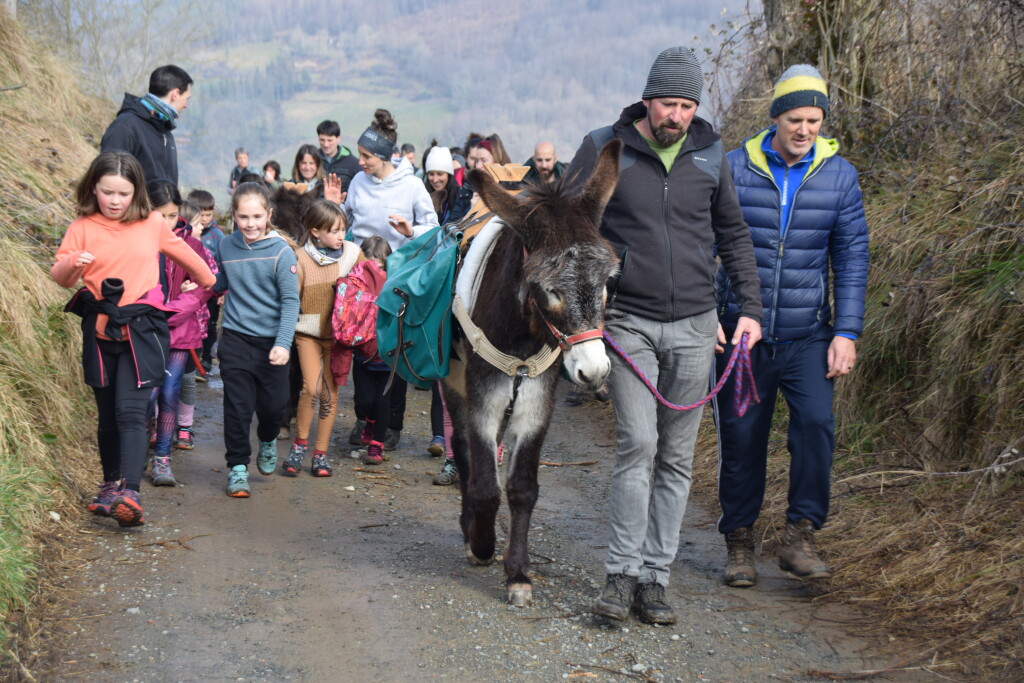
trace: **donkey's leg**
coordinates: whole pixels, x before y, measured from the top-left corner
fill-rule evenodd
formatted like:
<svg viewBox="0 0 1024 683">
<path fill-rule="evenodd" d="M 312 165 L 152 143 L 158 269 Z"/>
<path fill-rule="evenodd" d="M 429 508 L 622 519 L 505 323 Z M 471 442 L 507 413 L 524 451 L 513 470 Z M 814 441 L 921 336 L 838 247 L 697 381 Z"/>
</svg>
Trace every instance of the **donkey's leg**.
<svg viewBox="0 0 1024 683">
<path fill-rule="evenodd" d="M 511 380 L 481 362 L 471 364 L 467 377 L 467 427 L 469 446 L 468 471 L 463 488 L 463 504 L 469 515 L 467 530 L 468 541 L 467 556 L 472 564 L 485 565 L 494 561 L 496 540 L 495 521 L 501 494 L 498 484 L 496 463 L 497 435 L 503 411 L 511 394 Z M 460 479 L 464 476 L 460 468 Z"/>
<path fill-rule="evenodd" d="M 541 450 L 550 420 L 552 408 L 552 394 L 557 374 L 550 374 L 524 384 L 516 410 L 505 436 L 506 444 L 510 449 L 506 490 L 510 514 L 510 527 L 504 554 L 508 603 L 517 606 L 526 606 L 532 603 L 532 583 L 529 577 L 528 535 L 532 513 L 538 496 L 538 469 Z"/>
</svg>

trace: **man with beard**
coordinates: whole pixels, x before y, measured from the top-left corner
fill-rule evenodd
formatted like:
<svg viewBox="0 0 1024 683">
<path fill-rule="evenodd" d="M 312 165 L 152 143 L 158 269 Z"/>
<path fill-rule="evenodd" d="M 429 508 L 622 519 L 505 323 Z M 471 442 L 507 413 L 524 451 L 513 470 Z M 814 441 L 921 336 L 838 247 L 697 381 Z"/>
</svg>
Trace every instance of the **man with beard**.
<svg viewBox="0 0 1024 683">
<path fill-rule="evenodd" d="M 561 178 L 564 172 L 564 164 L 558 160 L 553 144 L 548 141 L 541 141 L 535 146 L 534 155 L 525 163 L 530 169 L 523 180 L 544 184 L 556 182 Z"/>
<path fill-rule="evenodd" d="M 693 404 L 707 392 L 718 328 L 714 287 L 715 247 L 734 286 L 739 313 L 732 341 L 736 344 L 746 332 L 751 346 L 761 338 L 759 282 L 751 239 L 738 204 L 723 144 L 711 125 L 695 115 L 702 95 L 703 76 L 695 54 L 687 47 L 672 47 L 660 53 L 651 68 L 641 101 L 626 108 L 615 124 L 588 133 L 567 172 L 577 183 L 590 176 L 600 149 L 615 136 L 623 141 L 618 184 L 604 212 L 600 230 L 620 255 L 620 275 L 607 286 L 606 330 L 631 357 L 668 401 L 675 404 Z M 608 579 L 592 611 L 615 620 L 625 620 L 633 607 L 646 623 L 672 624 L 677 618 L 664 596 L 690 488 L 693 451 L 702 411 L 673 411 L 659 405 L 646 386 L 622 359 L 610 352 L 612 367 L 609 383 L 617 422 L 617 450 L 609 504 L 610 534 L 605 570 Z"/>
</svg>

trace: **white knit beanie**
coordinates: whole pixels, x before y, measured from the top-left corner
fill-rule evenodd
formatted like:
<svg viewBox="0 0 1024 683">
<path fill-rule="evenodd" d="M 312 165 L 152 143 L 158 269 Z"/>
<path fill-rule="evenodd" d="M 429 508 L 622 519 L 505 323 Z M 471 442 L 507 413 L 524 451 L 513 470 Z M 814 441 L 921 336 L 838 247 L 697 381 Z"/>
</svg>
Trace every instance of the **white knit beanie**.
<svg viewBox="0 0 1024 683">
<path fill-rule="evenodd" d="M 453 159 L 449 148 L 445 147 L 435 146 L 428 153 L 425 164 L 425 172 L 436 171 L 441 171 L 454 176 L 454 168 Z"/>
</svg>

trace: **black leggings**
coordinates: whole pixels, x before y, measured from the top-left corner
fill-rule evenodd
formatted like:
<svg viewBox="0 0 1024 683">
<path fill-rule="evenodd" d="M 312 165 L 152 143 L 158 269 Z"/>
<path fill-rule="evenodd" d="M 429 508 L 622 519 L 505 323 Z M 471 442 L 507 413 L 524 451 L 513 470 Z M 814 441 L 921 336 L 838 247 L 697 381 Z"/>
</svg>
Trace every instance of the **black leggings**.
<svg viewBox="0 0 1024 683">
<path fill-rule="evenodd" d="M 98 423 L 97 436 L 104 481 L 117 481 L 123 478 L 127 488 L 138 491 L 146 462 L 147 452 L 146 416 L 148 401 L 153 389 L 149 387 L 139 388 L 134 358 L 129 343 L 99 339 L 98 346 L 103 365 L 109 379 L 107 386 L 100 388 L 93 387 L 98 413 Z"/>
<path fill-rule="evenodd" d="M 386 370 L 375 370 L 367 369 L 365 365 L 357 361 L 353 365 L 354 400 L 357 411 L 363 415 L 365 419 L 374 421 L 373 440 L 383 442 L 386 436 L 386 432 L 391 422 L 391 395 L 384 392 L 390 373 Z M 394 392 L 397 387 L 393 385 L 390 392 Z"/>
<path fill-rule="evenodd" d="M 431 382 L 431 404 L 430 415 L 432 436 L 444 436 L 444 408 L 440 391 L 440 381 Z"/>
<path fill-rule="evenodd" d="M 389 414 L 388 427 L 397 432 L 402 432 L 404 425 L 404 416 L 406 409 L 408 383 L 396 374 L 393 381 L 392 386 L 388 394 L 389 400 Z M 357 401 L 355 405 L 355 414 L 358 419 L 363 420 L 367 417 Z M 361 366 L 358 360 L 353 360 L 353 367 Z M 353 377 L 354 383 L 356 373 L 353 368 Z M 390 374 L 389 370 L 384 372 L 386 376 Z M 361 369 L 371 372 L 365 368 Z M 374 419 L 371 415 L 370 419 Z"/>
</svg>

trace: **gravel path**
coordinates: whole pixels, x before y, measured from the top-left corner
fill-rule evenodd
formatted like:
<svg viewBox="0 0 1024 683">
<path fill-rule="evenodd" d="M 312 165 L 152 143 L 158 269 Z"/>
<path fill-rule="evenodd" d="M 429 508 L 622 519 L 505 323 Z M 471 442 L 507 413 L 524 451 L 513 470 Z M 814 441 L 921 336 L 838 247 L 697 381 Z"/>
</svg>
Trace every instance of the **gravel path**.
<svg viewBox="0 0 1024 683">
<path fill-rule="evenodd" d="M 399 448 L 390 461 L 370 472 L 351 458 L 344 438 L 351 425 L 351 388 L 344 388 L 332 459 L 336 475 L 329 479 L 251 475 L 252 499 L 226 498 L 220 427 L 220 385 L 215 376 L 209 385 L 200 385 L 195 450 L 174 456 L 178 488 L 143 487 L 147 525 L 126 532 L 104 518 L 83 521 L 85 569 L 65 582 L 72 599 L 59 603 L 46 618 L 52 662 L 42 680 L 81 681 L 405 681 L 438 680 L 737 681 L 806 680 L 807 669 L 854 670 L 884 665 L 873 656 L 881 644 L 859 639 L 841 630 L 857 616 L 823 611 L 812 603 L 813 588 L 779 574 L 768 557 L 759 558 L 762 577 L 756 589 L 726 589 L 718 578 L 724 550 L 711 513 L 690 507 L 668 594 L 681 619 L 674 627 L 613 623 L 589 614 L 588 607 L 604 580 L 605 512 L 614 447 L 614 420 L 611 407 L 593 402 L 576 408 L 559 400 L 543 459 L 555 462 L 598 461 L 590 466 L 544 467 L 531 538 L 535 585 L 533 606 L 522 610 L 506 606 L 502 566 L 472 567 L 466 562 L 457 525 L 458 491 L 430 484 L 442 461 L 427 456 L 429 392 L 409 391 L 409 419 Z M 503 505 L 498 524 L 508 525 Z M 283 457 L 289 442 L 278 442 Z"/>
</svg>

